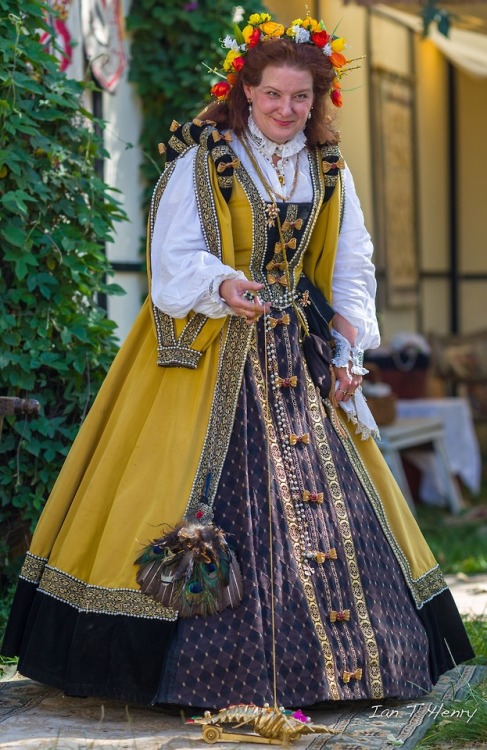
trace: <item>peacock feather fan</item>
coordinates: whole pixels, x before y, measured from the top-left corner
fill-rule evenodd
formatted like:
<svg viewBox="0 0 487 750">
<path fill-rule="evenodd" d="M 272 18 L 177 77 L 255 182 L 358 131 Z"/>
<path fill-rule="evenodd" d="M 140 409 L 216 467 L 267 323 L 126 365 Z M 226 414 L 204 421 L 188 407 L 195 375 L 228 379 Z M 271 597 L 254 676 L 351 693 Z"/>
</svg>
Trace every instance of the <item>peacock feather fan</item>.
<svg viewBox="0 0 487 750">
<path fill-rule="evenodd" d="M 183 522 L 160 538 L 154 540 L 144 548 L 134 563 L 140 567 L 136 578 L 142 592 L 178 612 L 181 617 L 216 614 L 227 607 L 236 607 L 242 601 L 243 591 L 241 573 L 234 551 L 228 543 L 222 530 L 215 526 L 195 523 L 189 524 Z"/>
</svg>

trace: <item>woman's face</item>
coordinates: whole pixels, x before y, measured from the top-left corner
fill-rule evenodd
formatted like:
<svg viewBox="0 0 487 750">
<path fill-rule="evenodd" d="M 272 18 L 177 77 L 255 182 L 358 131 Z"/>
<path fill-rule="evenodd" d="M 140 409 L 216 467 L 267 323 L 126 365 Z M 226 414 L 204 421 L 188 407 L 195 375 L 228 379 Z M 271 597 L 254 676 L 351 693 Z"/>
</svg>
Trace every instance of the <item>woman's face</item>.
<svg viewBox="0 0 487 750">
<path fill-rule="evenodd" d="M 248 100 L 252 100 L 252 112 L 255 123 L 269 140 L 282 144 L 289 140 L 305 127 L 313 101 L 313 80 L 310 71 L 287 66 L 280 67 L 274 66 L 267 66 L 263 71 L 261 83 L 255 87 L 244 85 L 244 90 Z"/>
</svg>

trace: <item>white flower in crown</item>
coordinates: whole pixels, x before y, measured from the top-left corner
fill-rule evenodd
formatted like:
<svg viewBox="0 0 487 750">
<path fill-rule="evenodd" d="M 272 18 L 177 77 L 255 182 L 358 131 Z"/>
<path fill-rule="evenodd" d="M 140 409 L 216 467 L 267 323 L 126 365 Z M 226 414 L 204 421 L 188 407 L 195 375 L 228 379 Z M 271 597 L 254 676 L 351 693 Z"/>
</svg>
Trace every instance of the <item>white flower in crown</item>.
<svg viewBox="0 0 487 750">
<path fill-rule="evenodd" d="M 223 41 L 222 45 L 223 47 L 234 51 L 237 52 L 241 50 L 241 46 L 239 46 L 236 40 L 228 35 L 227 35 Z"/>
<path fill-rule="evenodd" d="M 328 58 L 332 53 L 333 51 L 330 42 L 328 42 L 323 48 L 323 52 Z"/>
<path fill-rule="evenodd" d="M 292 27 L 294 38 L 296 43 L 306 43 L 310 42 L 311 35 L 309 31 L 297 25 Z"/>
</svg>

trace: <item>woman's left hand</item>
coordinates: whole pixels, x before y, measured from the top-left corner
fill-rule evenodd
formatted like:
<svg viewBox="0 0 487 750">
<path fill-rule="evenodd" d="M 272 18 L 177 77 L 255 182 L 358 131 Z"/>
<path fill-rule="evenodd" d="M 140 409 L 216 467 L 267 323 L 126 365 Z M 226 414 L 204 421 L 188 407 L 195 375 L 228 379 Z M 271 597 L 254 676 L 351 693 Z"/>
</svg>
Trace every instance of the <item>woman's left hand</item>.
<svg viewBox="0 0 487 750">
<path fill-rule="evenodd" d="M 355 375 L 349 372 L 348 367 L 339 367 L 333 366 L 336 380 L 336 386 L 335 395 L 337 402 L 343 401 L 346 402 L 353 396 L 356 390 L 361 384 L 363 379 L 361 375 Z"/>
</svg>

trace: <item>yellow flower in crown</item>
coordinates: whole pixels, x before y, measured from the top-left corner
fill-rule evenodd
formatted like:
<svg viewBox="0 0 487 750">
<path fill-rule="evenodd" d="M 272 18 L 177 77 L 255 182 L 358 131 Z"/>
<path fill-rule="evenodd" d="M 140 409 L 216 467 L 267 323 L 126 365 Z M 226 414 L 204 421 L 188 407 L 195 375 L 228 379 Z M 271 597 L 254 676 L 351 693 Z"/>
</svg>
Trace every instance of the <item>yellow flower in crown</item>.
<svg viewBox="0 0 487 750">
<path fill-rule="evenodd" d="M 335 52 L 341 52 L 345 47 L 345 39 L 342 37 L 337 37 L 339 38 L 334 38 L 330 45 L 332 50 Z"/>
<path fill-rule="evenodd" d="M 347 62 L 347 58 L 342 53 L 342 51 L 345 47 L 345 40 L 341 37 L 332 40 L 329 44 L 331 50 L 329 55 L 329 59 L 334 68 L 339 69 L 343 68 Z"/>
<path fill-rule="evenodd" d="M 248 45 L 250 39 L 254 33 L 255 32 L 259 30 L 254 28 L 256 27 L 249 24 L 242 29 L 242 35 L 246 44 Z"/>
<path fill-rule="evenodd" d="M 322 26 L 320 22 L 308 16 L 297 25 L 301 26 L 304 29 L 312 33 L 318 32 L 322 30 Z"/>
<path fill-rule="evenodd" d="M 280 37 L 284 34 L 285 30 L 283 25 L 272 21 L 267 21 L 267 22 L 260 24 L 260 29 L 266 36 L 271 37 Z"/>
<path fill-rule="evenodd" d="M 228 72 L 232 69 L 234 60 L 241 55 L 240 54 L 239 52 L 234 50 L 229 50 L 223 63 L 223 69 L 227 72 Z"/>
<path fill-rule="evenodd" d="M 267 22 L 271 20 L 271 16 L 267 13 L 263 13 L 259 14 L 255 13 L 250 15 L 248 23 L 254 26 Z"/>
</svg>

